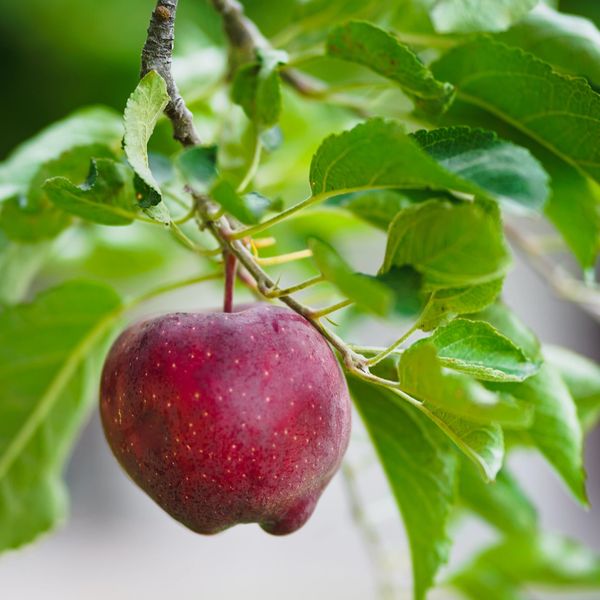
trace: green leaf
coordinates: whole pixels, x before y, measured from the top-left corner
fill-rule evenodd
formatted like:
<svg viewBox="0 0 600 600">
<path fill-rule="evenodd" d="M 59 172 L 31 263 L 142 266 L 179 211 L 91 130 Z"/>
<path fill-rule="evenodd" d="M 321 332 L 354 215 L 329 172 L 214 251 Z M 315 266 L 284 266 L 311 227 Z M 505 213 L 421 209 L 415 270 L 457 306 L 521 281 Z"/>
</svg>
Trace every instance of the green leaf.
<svg viewBox="0 0 600 600">
<path fill-rule="evenodd" d="M 462 461 L 459 480 L 459 495 L 462 503 L 500 531 L 508 534 L 535 530 L 538 521 L 536 510 L 521 488 L 518 483 L 505 468 L 498 473 L 495 482 L 485 483 L 471 464 L 466 461 Z"/>
<path fill-rule="evenodd" d="M 41 294 L 31 303 L 3 309 L 0 316 L 0 550 L 17 548 L 53 527 L 64 518 L 66 507 L 66 493 L 61 480 L 61 474 L 66 458 L 94 396 L 97 374 L 91 371 L 94 352 L 114 324 L 121 310 L 120 300 L 111 289 L 99 284 L 80 282 L 71 282 Z"/>
<path fill-rule="evenodd" d="M 436 328 L 443 322 L 458 316 L 482 310 L 495 301 L 503 287 L 503 277 L 488 283 L 472 286 L 439 290 L 434 293 L 428 303 L 426 312 L 422 318 L 421 330 L 430 331 Z"/>
<path fill-rule="evenodd" d="M 392 190 L 375 190 L 349 194 L 332 199 L 331 203 L 336 204 L 351 212 L 372 225 L 382 230 L 387 231 L 389 225 L 394 218 L 402 209 L 406 208 L 412 204 L 411 200 L 399 192 Z"/>
<path fill-rule="evenodd" d="M 415 141 L 406 135 L 401 123 L 379 119 L 370 119 L 348 131 L 328 137 L 321 145 L 312 160 L 310 172 L 310 182 L 313 194 L 329 193 L 339 191 L 340 194 L 371 189 L 384 189 L 388 188 L 453 190 L 469 194 L 478 193 L 478 189 L 471 184 L 448 172 L 439 165 L 428 155 L 420 149 Z"/>
<path fill-rule="evenodd" d="M 27 192 L 31 180 L 42 165 L 58 157 L 70 149 L 94 144 L 110 147 L 114 152 L 118 149 L 123 133 L 121 117 L 113 110 L 102 107 L 93 107 L 77 111 L 62 121 L 58 121 L 16 148 L 5 162 L 0 163 L 0 200 Z"/>
<path fill-rule="evenodd" d="M 155 71 L 150 71 L 139 83 L 137 87 L 128 99 L 124 114 L 124 124 L 125 130 L 123 146 L 128 160 L 131 166 L 144 183 L 160 195 L 160 187 L 150 170 L 148 154 L 148 144 L 157 123 L 169 101 L 169 96 L 165 80 Z"/>
<path fill-rule="evenodd" d="M 486 425 L 495 422 L 517 427 L 529 426 L 532 420 L 532 409 L 526 404 L 515 402 L 511 396 L 498 394 L 489 391 L 473 378 L 455 372 L 442 369 L 443 363 L 439 358 L 434 345 L 428 339 L 417 342 L 403 353 L 398 366 L 399 379 L 403 389 L 429 407 L 435 407 L 467 420 Z"/>
<path fill-rule="evenodd" d="M 456 86 L 458 95 L 462 100 L 479 107 L 512 125 L 553 152 L 561 158 L 596 180 L 600 180 L 600 147 L 595 143 L 600 133 L 600 98 L 584 80 L 572 78 L 553 72 L 549 65 L 519 49 L 511 48 L 489 39 L 480 39 L 452 49 L 431 67 L 436 76 L 449 80 Z"/>
<path fill-rule="evenodd" d="M 502 303 L 498 302 L 489 306 L 484 310 L 468 316 L 469 319 L 484 321 L 488 323 L 519 347 L 530 360 L 536 363 L 541 360 L 541 347 L 539 341 L 533 332 L 525 325 L 520 320 L 514 312 L 509 307 Z"/>
<path fill-rule="evenodd" d="M 563 72 L 585 77 L 595 86 L 600 85 L 600 31 L 590 20 L 581 17 L 561 13 L 540 2 L 533 11 L 508 31 L 498 35 L 497 39 L 508 45 L 517 46 L 533 54 Z"/>
<path fill-rule="evenodd" d="M 71 223 L 71 217 L 51 202 L 44 187 L 44 183 L 48 179 L 58 175 L 65 176 L 76 182 L 84 181 L 89 170 L 90 160 L 94 157 L 113 157 L 112 152 L 106 146 L 96 145 L 75 147 L 65 152 L 58 157 L 42 164 L 31 180 L 26 195 L 18 195 L 1 204 L 0 227 L 10 239 L 27 243 L 34 243 L 39 241 L 53 238 L 60 234 Z"/>
<path fill-rule="evenodd" d="M 472 376 L 480 380 L 505 382 L 514 381 L 523 381 L 537 372 L 539 365 L 529 360 L 520 348 L 490 325 L 482 321 L 474 321 L 466 319 L 455 319 L 445 326 L 438 328 L 428 340 L 436 349 L 441 365 Z"/>
<path fill-rule="evenodd" d="M 553 368 L 559 372 L 576 404 L 579 418 L 584 431 L 588 431 L 597 424 L 600 417 L 600 366 L 589 359 L 564 348 L 553 346 L 545 346 L 543 351 L 545 359 Z"/>
<path fill-rule="evenodd" d="M 385 258 L 382 270 L 387 272 L 391 267 L 410 265 L 423 274 L 426 286 L 431 289 L 453 288 L 486 283 L 496 280 L 505 274 L 510 264 L 510 258 L 504 240 L 501 225 L 498 218 L 480 205 L 472 203 L 455 204 L 438 200 L 432 200 L 409 207 L 400 212 L 390 226 Z"/>
<path fill-rule="evenodd" d="M 520 383 L 487 383 L 490 389 L 508 394 L 523 402 L 531 404 L 534 408 L 534 420 L 530 428 L 522 433 L 531 440 L 562 478 L 578 501 L 587 506 L 588 502 L 585 487 L 585 475 L 583 465 L 583 437 L 574 401 L 560 375 L 555 369 L 544 363 L 537 374 Z"/>
<path fill-rule="evenodd" d="M 238 69 L 233 80 L 231 93 L 233 101 L 241 106 L 248 118 L 261 130 L 268 129 L 277 124 L 281 111 L 281 83 L 278 71 L 279 64 L 286 61 L 285 53 L 276 53 L 263 51 L 259 52 L 259 61 L 243 65 Z"/>
<path fill-rule="evenodd" d="M 545 213 L 561 234 L 579 262 L 583 269 L 593 268 L 597 259 L 600 248 L 600 186 L 594 181 L 583 175 L 573 167 L 559 160 L 555 160 L 551 171 L 552 181 L 552 193 L 549 202 L 546 206 Z"/>
<path fill-rule="evenodd" d="M 422 344 L 404 353 L 398 366 L 398 373 L 402 388 L 423 403 L 419 407 L 449 438 L 465 456 L 475 464 L 484 480 L 492 481 L 502 466 L 504 455 L 504 441 L 501 427 L 496 424 L 489 424 L 489 412 L 511 416 L 516 420 L 526 423 L 527 415 L 521 416 L 521 409 L 515 410 L 508 399 L 491 396 L 484 393 L 480 385 L 469 377 L 458 374 L 442 374 L 439 366 L 434 348 L 428 344 Z M 463 418 L 458 412 L 480 417 L 485 423 L 478 423 L 473 420 Z"/>
<path fill-rule="evenodd" d="M 9 241 L 0 232 L 0 307 L 6 304 L 14 304 L 21 300 L 26 294 L 39 270 L 49 255 L 49 243 L 31 244 L 21 244 Z"/>
<path fill-rule="evenodd" d="M 126 166 L 109 159 L 93 159 L 87 181 L 80 186 L 76 186 L 68 179 L 64 177 L 56 177 L 46 181 L 44 188 L 50 200 L 57 206 L 68 213 L 90 221 L 106 225 L 129 225 L 137 216 L 137 208 L 133 184 L 133 174 Z"/>
<path fill-rule="evenodd" d="M 447 440 L 435 426 L 415 408 L 406 403 L 398 402 L 391 392 L 350 377 L 348 381 L 352 396 L 372 439 L 403 517 L 410 545 L 412 558 L 415 600 L 424 600 L 426 592 L 432 585 L 438 569 L 449 559 L 450 540 L 447 531 L 447 523 L 454 500 L 457 460 Z"/>
<path fill-rule="evenodd" d="M 332 56 L 363 65 L 375 72 L 397 83 L 407 95 L 415 99 L 417 106 L 427 112 L 435 114 L 444 111 L 452 100 L 454 92 L 451 85 L 436 80 L 429 70 L 409 47 L 399 41 L 395 36 L 368 22 L 352 21 L 339 26 L 330 31 L 327 40 L 327 52 Z"/>
<path fill-rule="evenodd" d="M 200 146 L 187 149 L 178 156 L 177 163 L 179 168 L 186 182 L 199 191 L 204 191 L 212 185 L 218 176 L 217 163 L 217 146 Z"/>
<path fill-rule="evenodd" d="M 600 556 L 578 543 L 562 536 L 539 532 L 525 532 L 506 538 L 490 548 L 485 550 L 451 578 L 450 583 L 474 600 L 488 599 L 495 600 L 510 600 L 523 598 L 519 593 L 519 588 L 531 584 L 578 590 L 583 587 L 598 588 L 600 584 Z"/>
<path fill-rule="evenodd" d="M 421 313 L 425 305 L 426 295 L 422 290 L 422 278 L 419 273 L 410 267 L 394 267 L 385 273 L 379 274 L 375 277 L 377 281 L 384 285 L 392 292 L 394 300 L 393 305 L 393 312 L 406 318 L 414 317 L 415 318 Z"/>
<path fill-rule="evenodd" d="M 497 424 L 483 424 L 472 421 L 435 407 L 430 407 L 424 411 L 454 443 L 461 452 L 474 463 L 479 470 L 481 477 L 486 481 L 493 481 L 502 466 L 504 458 L 504 438 L 502 428 Z"/>
<path fill-rule="evenodd" d="M 221 205 L 222 208 L 240 221 L 245 224 L 257 224 L 265 213 L 271 206 L 271 202 L 266 198 L 257 194 L 240 196 L 230 182 L 225 180 L 220 180 L 211 189 L 210 194 L 214 201 Z"/>
<path fill-rule="evenodd" d="M 429 10 L 432 22 L 436 30 L 441 33 L 463 33 L 485 31 L 501 31 L 506 29 L 523 17 L 537 4 L 538 0 L 420 0 Z"/>
<path fill-rule="evenodd" d="M 385 316 L 390 312 L 393 302 L 393 295 L 389 288 L 375 279 L 354 272 L 350 267 L 331 246 L 317 239 L 311 239 L 308 244 L 315 262 L 325 279 L 330 282 L 348 299 L 353 301 L 366 310 L 380 316 Z"/>
<path fill-rule="evenodd" d="M 548 176 L 541 165 L 527 149 L 499 139 L 494 132 L 466 127 L 451 127 L 429 131 L 421 130 L 412 135 L 423 149 L 443 167 L 484 190 L 492 197 L 511 208 L 541 211 L 549 195 Z"/>
</svg>

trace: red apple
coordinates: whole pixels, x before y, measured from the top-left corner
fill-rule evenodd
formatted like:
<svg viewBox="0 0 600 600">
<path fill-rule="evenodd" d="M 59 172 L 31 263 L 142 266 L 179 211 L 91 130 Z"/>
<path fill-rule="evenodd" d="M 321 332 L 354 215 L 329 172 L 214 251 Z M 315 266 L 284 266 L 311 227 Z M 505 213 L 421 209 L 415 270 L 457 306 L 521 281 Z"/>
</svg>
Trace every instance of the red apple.
<svg viewBox="0 0 600 600">
<path fill-rule="evenodd" d="M 351 408 L 346 383 L 334 355 L 322 336 L 302 317 L 287 309 L 268 305 L 258 305 L 238 313 L 175 313 L 142 322 L 127 329 L 114 344 L 105 363 L 101 386 L 101 415 L 106 436 L 115 456 L 134 481 L 174 518 L 198 533 L 213 534 L 239 523 L 257 522 L 267 532 L 279 535 L 295 531 L 309 519 L 323 490 L 337 470 L 349 441 Z"/>
</svg>

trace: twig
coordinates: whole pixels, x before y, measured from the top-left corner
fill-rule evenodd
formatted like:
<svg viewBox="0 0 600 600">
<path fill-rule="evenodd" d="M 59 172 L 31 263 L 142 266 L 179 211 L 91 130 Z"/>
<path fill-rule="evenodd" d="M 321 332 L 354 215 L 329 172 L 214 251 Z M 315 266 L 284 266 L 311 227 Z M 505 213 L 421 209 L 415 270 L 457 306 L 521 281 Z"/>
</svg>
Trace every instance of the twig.
<svg viewBox="0 0 600 600">
<path fill-rule="evenodd" d="M 535 270 L 552 288 L 559 296 L 577 305 L 596 320 L 600 322 L 600 287 L 587 285 L 571 275 L 562 267 L 551 260 L 539 249 L 538 245 L 516 227 L 505 223 L 505 231 L 510 241 L 527 256 L 528 262 Z"/>
<path fill-rule="evenodd" d="M 174 42 L 175 19 L 178 0 L 158 0 L 149 25 L 147 37 L 142 53 L 141 77 L 145 76 L 149 71 L 154 70 L 160 74 L 166 82 L 169 95 L 171 99 L 165 110 L 165 112 L 173 124 L 174 138 L 185 146 L 192 146 L 200 144 L 200 138 L 194 126 L 192 114 L 187 108 L 172 75 L 172 57 Z"/>
<path fill-rule="evenodd" d="M 369 519 L 356 482 L 357 474 L 347 459 L 342 466 L 342 473 L 345 489 L 353 519 L 360 531 L 364 542 L 370 551 L 367 553 L 371 561 L 376 578 L 378 590 L 378 597 L 384 600 L 392 600 L 394 596 L 394 587 L 387 574 L 387 558 L 383 544 L 377 529 Z"/>
<path fill-rule="evenodd" d="M 257 50 L 263 48 L 269 48 L 270 44 L 253 22 L 245 16 L 243 6 L 236 0 L 211 0 L 216 11 L 222 16 L 225 33 L 230 43 L 230 71 L 234 70 L 241 64 L 255 60 Z"/>
</svg>

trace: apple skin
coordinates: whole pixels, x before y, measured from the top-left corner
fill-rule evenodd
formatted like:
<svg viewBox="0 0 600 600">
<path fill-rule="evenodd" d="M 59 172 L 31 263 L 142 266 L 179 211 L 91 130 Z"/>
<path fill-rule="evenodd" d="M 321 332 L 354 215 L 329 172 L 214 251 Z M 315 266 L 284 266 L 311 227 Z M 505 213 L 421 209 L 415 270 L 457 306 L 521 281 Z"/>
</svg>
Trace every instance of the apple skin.
<svg viewBox="0 0 600 600">
<path fill-rule="evenodd" d="M 114 455 L 133 480 L 170 515 L 197 533 L 213 534 L 240 523 L 257 522 L 267 532 L 277 535 L 292 533 L 309 519 L 323 490 L 338 469 L 350 438 L 351 410 L 347 385 L 338 363 L 327 343 L 307 320 L 288 309 L 265 304 L 234 313 L 172 313 L 136 324 L 124 331 L 111 348 L 101 378 L 100 409 L 105 434 Z"/>
</svg>

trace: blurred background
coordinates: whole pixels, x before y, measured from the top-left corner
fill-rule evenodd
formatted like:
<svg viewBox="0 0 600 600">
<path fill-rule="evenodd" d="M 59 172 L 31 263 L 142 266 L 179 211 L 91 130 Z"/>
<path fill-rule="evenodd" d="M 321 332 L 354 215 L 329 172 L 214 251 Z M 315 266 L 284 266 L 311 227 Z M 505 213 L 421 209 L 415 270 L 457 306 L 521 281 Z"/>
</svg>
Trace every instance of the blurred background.
<svg viewBox="0 0 600 600">
<path fill-rule="evenodd" d="M 313 518 L 298 534 L 281 539 L 268 536 L 255 526 L 238 527 L 213 538 L 197 537 L 169 518 L 129 482 L 110 455 L 95 413 L 76 448 L 67 476 L 72 498 L 71 518 L 60 531 L 23 550 L 0 556 L 0 596 L 8 600 L 129 600 L 135 598 L 158 600 L 168 596 L 195 599 L 325 599 L 366 600 L 375 597 L 372 558 L 352 520 L 344 483 L 339 476 L 327 490 Z M 138 59 L 154 0 L 23 0 L 19 2 L 0 0 L 0 51 L 2 70 L 0 160 L 17 144 L 47 124 L 83 105 L 106 104 L 120 111 L 138 79 Z M 523 485 L 540 508 L 544 528 L 574 536 L 600 551 L 600 431 L 588 438 L 587 461 L 592 512 L 586 513 L 572 501 L 559 481 L 539 458 L 523 453 L 512 457 L 512 465 Z M 553 297 L 548 287 L 519 259 L 506 287 L 506 300 L 545 342 L 564 345 L 600 361 L 600 325 L 572 306 Z M 386 559 L 403 599 L 410 596 L 410 565 L 407 546 L 398 514 L 358 421 L 349 458 L 359 473 L 359 489 L 368 506 L 368 517 L 382 536 Z M 178 23 L 178 54 L 189 57 L 206 46 L 221 43 L 220 24 L 204 2 L 182 2 Z M 172 295 L 165 300 L 144 307 L 144 314 L 165 310 L 206 308 L 218 303 L 218 291 L 202 289 Z M 494 535 L 481 522 L 457 522 L 458 532 L 452 561 L 454 565 Z M 247 11 L 267 33 L 278 31 L 290 0 L 278 0 L 275 12 L 272 0 L 246 0 Z M 565 1 L 560 8 L 600 20 L 600 3 Z M 382 326 L 365 331 L 362 341 L 383 343 L 396 337 Z M 369 241 L 370 253 L 381 253 L 381 238 Z M 211 64 L 198 64 L 194 75 L 211 72 Z M 112 251 L 116 247 L 102 239 L 98 251 Z M 100 276 L 91 253 L 88 264 L 91 273 Z M 451 598 L 450 593 L 439 589 L 431 598 Z M 596 596 L 584 593 L 567 597 L 592 600 Z M 57 268 L 69 269 L 67 248 L 64 261 Z M 323 132 L 336 128 L 334 124 L 322 123 Z"/>
</svg>

